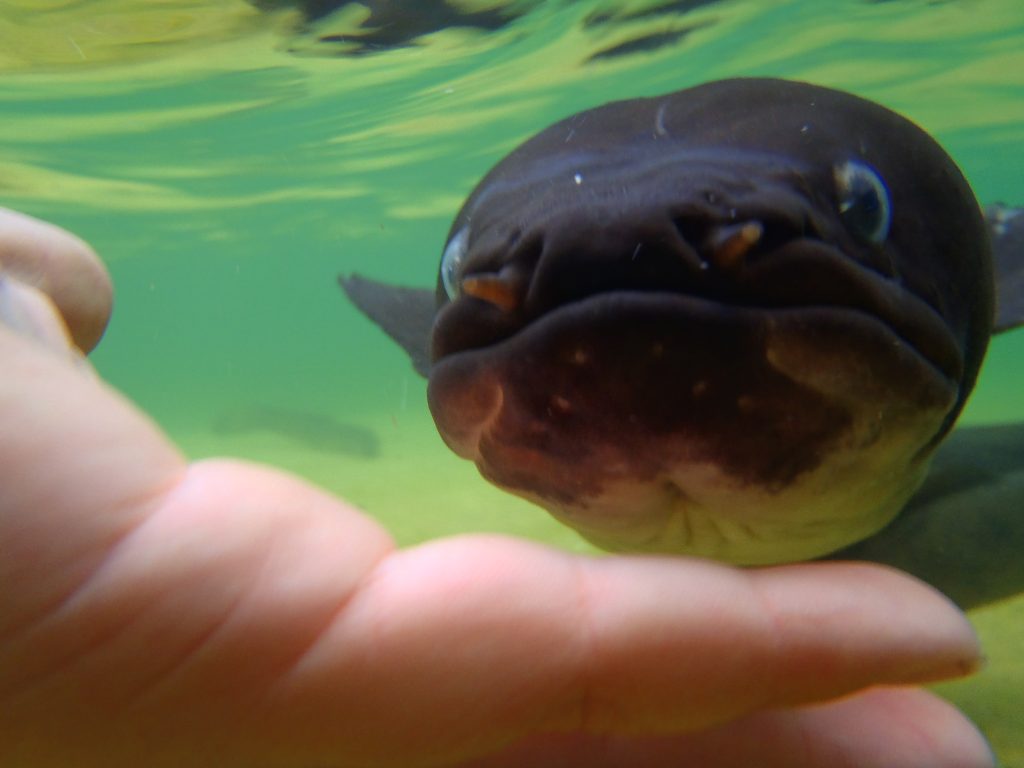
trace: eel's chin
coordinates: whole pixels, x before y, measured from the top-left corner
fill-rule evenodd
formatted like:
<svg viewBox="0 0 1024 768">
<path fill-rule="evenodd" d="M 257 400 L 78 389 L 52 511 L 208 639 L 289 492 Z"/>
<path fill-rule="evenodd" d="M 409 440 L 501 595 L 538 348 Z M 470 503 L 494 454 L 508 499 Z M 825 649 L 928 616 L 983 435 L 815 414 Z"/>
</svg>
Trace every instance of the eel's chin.
<svg viewBox="0 0 1024 768">
<path fill-rule="evenodd" d="M 460 456 L 473 460 L 488 481 L 537 503 L 594 542 L 609 549 L 700 555 L 740 564 L 762 564 L 809 559 L 837 550 L 880 529 L 896 514 L 923 479 L 933 442 L 956 403 L 959 385 L 880 319 L 857 309 L 829 306 L 743 308 L 676 293 L 602 293 L 557 309 L 496 344 L 447 355 L 435 363 L 427 392 L 433 417 L 445 442 Z"/>
</svg>

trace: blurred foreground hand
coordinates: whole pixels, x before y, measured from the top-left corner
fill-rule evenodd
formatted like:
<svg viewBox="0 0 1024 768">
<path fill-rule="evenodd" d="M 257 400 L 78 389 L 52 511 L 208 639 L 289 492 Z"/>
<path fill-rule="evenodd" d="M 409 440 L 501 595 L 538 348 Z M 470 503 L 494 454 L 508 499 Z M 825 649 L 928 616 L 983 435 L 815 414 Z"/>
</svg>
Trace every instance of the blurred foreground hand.
<svg viewBox="0 0 1024 768">
<path fill-rule="evenodd" d="M 822 563 L 744 570 L 694 560 L 650 557 L 580 557 L 512 538 L 466 535 L 396 551 L 386 531 L 350 505 L 277 470 L 227 459 L 188 463 L 149 419 L 75 360 L 99 340 L 111 309 L 110 281 L 90 248 L 63 230 L 0 210 L 0 766 L 145 768 L 368 766 L 752 766 L 965 767 L 992 765 L 992 756 L 973 726 L 949 705 L 912 685 L 967 674 L 979 663 L 978 643 L 964 616 L 933 589 L 892 570 L 866 564 Z"/>
</svg>

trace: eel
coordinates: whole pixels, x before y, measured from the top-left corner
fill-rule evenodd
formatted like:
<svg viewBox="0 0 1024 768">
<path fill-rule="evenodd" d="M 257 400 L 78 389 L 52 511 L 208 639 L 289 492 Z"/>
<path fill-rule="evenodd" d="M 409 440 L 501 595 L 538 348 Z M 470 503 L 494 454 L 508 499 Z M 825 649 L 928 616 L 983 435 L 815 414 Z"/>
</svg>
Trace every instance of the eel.
<svg viewBox="0 0 1024 768">
<path fill-rule="evenodd" d="M 696 555 L 747 566 L 816 559 L 872 539 L 906 508 L 923 509 L 936 502 L 910 504 L 973 389 L 991 334 L 1024 324 L 1024 216 L 1019 208 L 996 204 L 983 213 L 960 169 L 936 141 L 913 122 L 876 103 L 845 92 L 801 82 L 767 78 L 740 78 L 713 82 L 665 95 L 609 103 L 562 119 L 524 142 L 484 176 L 458 212 L 443 250 L 436 288 L 389 285 L 355 274 L 338 277 L 349 300 L 407 351 L 417 371 L 428 378 L 428 404 L 444 442 L 493 484 L 539 504 L 597 545 L 610 550 Z M 1010 471 L 1024 464 L 1024 425 L 1010 426 L 998 438 L 1016 451 Z"/>
</svg>

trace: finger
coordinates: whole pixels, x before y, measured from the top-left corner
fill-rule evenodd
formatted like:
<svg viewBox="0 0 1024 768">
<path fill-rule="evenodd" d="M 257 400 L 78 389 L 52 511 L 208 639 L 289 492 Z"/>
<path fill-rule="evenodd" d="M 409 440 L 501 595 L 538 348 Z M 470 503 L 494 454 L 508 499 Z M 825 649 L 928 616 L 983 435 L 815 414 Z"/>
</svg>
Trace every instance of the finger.
<svg viewBox="0 0 1024 768">
<path fill-rule="evenodd" d="M 82 370 L 0 322 L 0 515 L 0 583 L 19 587 L 0 589 L 0 636 L 57 605 L 102 562 L 116 542 L 146 518 L 148 502 L 172 485 L 184 472 L 185 462 L 154 424 L 94 375 L 82 375 Z M 30 289 L 28 293 L 46 304 L 42 296 Z M 36 306 L 46 318 L 45 306 Z"/>
<path fill-rule="evenodd" d="M 704 768 L 831 768 L 851 765 L 860 768 L 987 768 L 996 762 L 983 736 L 963 715 L 942 699 L 918 689 L 874 689 L 845 699 L 811 707 L 758 713 L 707 731 L 658 737 L 631 737 L 585 734 L 555 734 L 529 739 L 494 756 L 462 764 L 462 768 L 558 768 L 569 765 L 583 765 L 593 768 L 636 766 L 644 768 L 675 768 L 692 765 Z"/>
<path fill-rule="evenodd" d="M 85 377 L 26 338 L 0 325 L 0 583 L 0 716 L 0 764 L 101 766 L 136 765 L 232 765 L 209 753 L 223 746 L 222 728 L 235 739 L 230 748 L 253 758 L 242 731 L 230 728 L 241 720 L 252 727 L 254 713 L 267 707 L 253 692 L 269 695 L 269 682 L 295 661 L 331 621 L 361 578 L 392 544 L 377 524 L 331 498 L 279 473 L 222 461 L 187 465 L 153 423 L 95 377 Z M 188 674 L 211 665 L 209 676 Z"/>
<path fill-rule="evenodd" d="M 142 501 L 147 520 L 133 529 L 75 593 L 7 645 L 14 650 L 0 662 L 20 707 L 0 707 L 8 719 L 0 724 L 8 748 L 67 763 L 70 755 L 99 754 L 106 766 L 133 765 L 143 753 L 151 765 L 304 765 L 309 764 L 430 765 L 492 752 L 531 733 L 558 730 L 615 733 L 693 731 L 786 703 L 827 699 L 871 683 L 926 680 L 967 670 L 976 661 L 976 640 L 960 613 L 930 588 L 882 567 L 829 563 L 746 572 L 698 561 L 649 558 L 580 559 L 531 544 L 502 538 L 470 537 L 441 541 L 381 558 L 389 545 L 372 522 L 299 484 L 253 468 L 214 462 L 196 465 L 170 490 Z M 31 575 L 35 559 L 23 564 L 21 576 Z"/>
<path fill-rule="evenodd" d="M 23 284 L 0 271 L 0 321 L 23 336 L 33 340 L 57 353 L 67 356 L 69 352 L 77 350 L 59 313 L 49 298 L 39 290 Z"/>
<path fill-rule="evenodd" d="M 108 274 L 93 250 L 80 239 L 53 225 L 16 212 L 0 208 L 0 267 L 19 281 L 48 295 L 60 312 L 76 345 L 86 353 L 98 343 L 108 322 L 112 305 L 112 288 Z"/>
<path fill-rule="evenodd" d="M 661 558 L 576 558 L 539 546 L 502 538 L 466 537 L 427 544 L 380 559 L 388 543 L 368 521 L 297 483 L 242 466 L 211 463 L 197 465 L 170 488 L 134 499 L 137 520 L 70 596 L 16 637 L 0 667 L 11 675 L 22 707 L 6 706 L 6 744 L 38 753 L 71 746 L 103 756 L 106 765 L 127 765 L 144 752 L 155 766 L 212 754 L 217 765 L 292 765 L 332 763 L 424 765 L 489 753 L 534 732 L 555 730 L 618 733 L 694 731 L 784 704 L 828 699 L 870 684 L 919 681 L 964 672 L 977 661 L 976 639 L 960 613 L 931 588 L 879 566 L 825 563 L 744 572 L 702 561 Z M 90 492 L 78 493 L 75 513 L 58 518 L 59 498 L 28 506 L 46 513 L 34 547 L 25 543 L 35 518 L 4 533 L 16 566 L 7 583 L 37 584 L 62 565 L 54 554 L 105 510 Z M 133 506 L 129 496 L 106 512 L 117 521 Z M 81 394 L 77 403 L 93 413 L 100 403 Z"/>
<path fill-rule="evenodd" d="M 377 567 L 339 617 L 297 665 L 288 682 L 290 711 L 283 716 L 303 718 L 306 747 L 319 743 L 311 725 L 324 716 L 333 724 L 321 746 L 345 744 L 367 762 L 416 757 L 456 743 L 485 751 L 531 731 L 550 730 L 626 733 L 693 731 L 729 721 L 758 710 L 831 699 L 869 685 L 914 683 L 967 673 L 976 666 L 980 649 L 965 617 L 940 593 L 895 571 L 864 564 L 826 563 L 743 571 L 700 561 L 664 558 L 574 558 L 522 542 L 498 538 L 466 537 L 433 543 L 395 554 Z M 337 695 L 340 689 L 355 693 L 351 701 Z"/>
</svg>

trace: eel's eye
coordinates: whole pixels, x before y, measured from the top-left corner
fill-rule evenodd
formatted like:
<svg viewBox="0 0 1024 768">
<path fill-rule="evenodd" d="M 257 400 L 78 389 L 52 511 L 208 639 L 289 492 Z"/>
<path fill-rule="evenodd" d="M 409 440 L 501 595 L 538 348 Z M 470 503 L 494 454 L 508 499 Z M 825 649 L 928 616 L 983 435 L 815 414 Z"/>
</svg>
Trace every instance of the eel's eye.
<svg viewBox="0 0 1024 768">
<path fill-rule="evenodd" d="M 460 295 L 460 272 L 467 248 L 468 231 L 465 227 L 457 232 L 450 240 L 444 250 L 441 261 L 440 268 L 442 283 L 449 300 L 453 300 Z"/>
<path fill-rule="evenodd" d="M 862 162 L 850 160 L 836 167 L 834 173 L 840 218 L 853 235 L 863 242 L 879 245 L 888 235 L 892 217 L 890 196 L 884 181 L 875 169 Z"/>
</svg>

